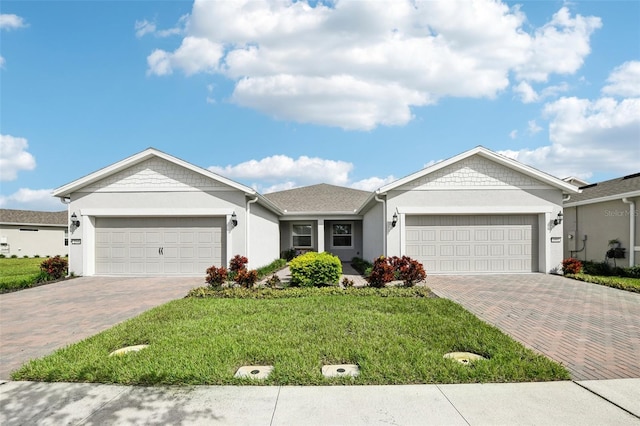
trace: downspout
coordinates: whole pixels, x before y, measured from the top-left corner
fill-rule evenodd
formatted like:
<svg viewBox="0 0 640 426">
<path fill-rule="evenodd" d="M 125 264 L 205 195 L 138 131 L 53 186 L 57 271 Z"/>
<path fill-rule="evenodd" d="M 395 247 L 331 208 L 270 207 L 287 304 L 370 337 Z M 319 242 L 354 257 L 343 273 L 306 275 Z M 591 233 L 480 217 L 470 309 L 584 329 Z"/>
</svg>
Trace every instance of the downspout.
<svg viewBox="0 0 640 426">
<path fill-rule="evenodd" d="M 382 226 L 383 234 L 382 232 L 383 242 L 383 255 L 387 257 L 387 238 L 386 234 L 387 226 L 387 217 L 386 204 L 386 200 L 378 198 L 378 194 L 377 193 L 374 197 L 375 201 L 383 203 L 383 222 Z"/>
<path fill-rule="evenodd" d="M 629 206 L 630 232 L 629 243 L 630 247 L 629 254 L 629 266 L 631 267 L 635 266 L 635 248 L 636 244 L 635 237 L 636 232 L 635 228 L 635 224 L 636 206 L 635 201 L 629 199 L 625 197 L 626 198 L 622 198 L 622 202 L 631 205 Z"/>
<path fill-rule="evenodd" d="M 250 204 L 252 204 L 258 201 L 259 197 L 256 195 L 255 199 L 251 200 L 247 200 L 246 205 L 245 229 L 245 255 L 248 259 L 252 259 L 249 255 L 250 242 L 249 233 Z"/>
</svg>

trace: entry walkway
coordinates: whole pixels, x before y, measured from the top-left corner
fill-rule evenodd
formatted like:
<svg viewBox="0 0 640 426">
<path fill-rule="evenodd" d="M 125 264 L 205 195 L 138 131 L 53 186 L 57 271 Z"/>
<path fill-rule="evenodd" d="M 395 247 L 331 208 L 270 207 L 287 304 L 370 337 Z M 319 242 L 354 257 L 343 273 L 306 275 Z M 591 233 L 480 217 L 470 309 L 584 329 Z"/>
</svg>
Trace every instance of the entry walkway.
<svg viewBox="0 0 640 426">
<path fill-rule="evenodd" d="M 573 280 L 559 276 L 542 274 L 522 274 L 518 275 L 453 276 L 433 275 L 427 277 L 426 283 L 437 295 L 455 301 L 485 321 L 496 326 L 525 345 L 563 364 L 570 372 L 574 380 L 630 378 L 640 378 L 640 294 Z"/>
</svg>

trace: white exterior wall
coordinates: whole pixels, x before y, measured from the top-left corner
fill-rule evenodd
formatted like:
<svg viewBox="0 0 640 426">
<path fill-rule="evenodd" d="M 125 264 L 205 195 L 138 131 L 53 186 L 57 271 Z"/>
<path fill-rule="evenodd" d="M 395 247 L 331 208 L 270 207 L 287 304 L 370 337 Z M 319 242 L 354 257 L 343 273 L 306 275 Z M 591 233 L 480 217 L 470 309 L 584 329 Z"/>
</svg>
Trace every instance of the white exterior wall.
<svg viewBox="0 0 640 426">
<path fill-rule="evenodd" d="M 257 203 L 249 204 L 250 213 L 249 224 L 249 239 L 246 241 L 249 246 L 246 251 L 249 261 L 248 268 L 258 268 L 269 264 L 280 257 L 279 230 L 279 220 L 277 215 Z"/>
<path fill-rule="evenodd" d="M 405 254 L 405 216 L 415 214 L 456 215 L 491 214 L 537 214 L 539 219 L 539 271 L 544 272 L 553 272 L 560 266 L 563 256 L 562 225 L 553 225 L 553 221 L 562 209 L 562 191 L 508 168 L 483 158 L 470 157 L 409 183 L 387 193 L 386 217 L 390 219 L 396 211 L 399 218 L 397 226 L 389 230 L 387 244 L 387 256 L 400 256 Z"/>
<path fill-rule="evenodd" d="M 95 217 L 204 217 L 208 216 L 225 217 L 226 227 L 225 231 L 226 249 L 222 252 L 223 261 L 227 263 L 234 254 L 247 255 L 246 233 L 249 229 L 246 224 L 251 223 L 246 216 L 247 210 L 245 194 L 224 184 L 160 158 L 152 158 L 85 187 L 81 191 L 72 193 L 69 207 L 69 215 L 75 213 L 81 222 L 79 228 L 72 226 L 70 230 L 70 271 L 78 275 L 93 275 L 95 264 Z M 256 264 L 262 259 L 270 258 L 269 262 L 278 256 L 277 248 L 269 255 L 270 248 L 260 249 L 255 259 Z M 259 234 L 260 224 L 270 222 L 259 217 L 252 228 Z M 234 227 L 231 223 L 231 216 L 235 212 L 239 225 Z M 274 231 L 269 228 L 266 232 L 274 234 L 277 242 L 277 225 L 273 225 Z M 254 245 L 260 247 L 260 238 Z"/>
<path fill-rule="evenodd" d="M 383 203 L 376 202 L 374 206 L 364 213 L 363 220 L 363 253 L 362 258 L 370 262 L 377 257 L 385 254 L 383 225 L 385 229 L 390 229 L 390 224 L 386 223 L 384 214 Z"/>
<path fill-rule="evenodd" d="M 0 252 L 7 257 L 14 255 L 21 257 L 27 256 L 32 257 L 37 255 L 41 257 L 50 256 L 52 257 L 57 255 L 64 256 L 68 255 L 68 247 L 64 245 L 66 226 L 24 225 L 0 225 L 0 242 L 7 245 L 0 247 Z M 37 231 L 20 231 L 20 229 L 37 229 Z"/>
</svg>

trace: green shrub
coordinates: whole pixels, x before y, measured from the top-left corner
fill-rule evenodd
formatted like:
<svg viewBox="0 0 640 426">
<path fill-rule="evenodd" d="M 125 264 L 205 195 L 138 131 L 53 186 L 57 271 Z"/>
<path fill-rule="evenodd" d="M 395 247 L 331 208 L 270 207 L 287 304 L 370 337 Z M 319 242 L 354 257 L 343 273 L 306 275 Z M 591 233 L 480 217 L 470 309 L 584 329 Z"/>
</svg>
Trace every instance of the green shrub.
<svg viewBox="0 0 640 426">
<path fill-rule="evenodd" d="M 212 266 L 206 270 L 206 276 L 205 280 L 210 286 L 215 287 L 219 287 L 223 285 L 226 281 L 228 277 L 228 270 L 224 267 L 220 267 Z"/>
<path fill-rule="evenodd" d="M 315 287 L 303 288 L 295 287 L 283 289 L 275 289 L 267 288 L 250 290 L 236 287 L 232 288 L 225 288 L 221 290 L 215 290 L 208 287 L 202 287 L 191 289 L 186 297 L 195 298 L 247 299 L 271 299 L 294 298 L 324 296 L 357 296 L 368 297 L 372 296 L 385 297 L 422 298 L 437 298 L 428 287 L 414 287 L 410 288 L 392 287 L 378 289 L 369 287 L 359 288 L 349 288 L 343 289 L 336 286 L 329 287 Z"/>
<path fill-rule="evenodd" d="M 580 260 L 573 258 L 567 258 L 562 261 L 562 272 L 565 274 L 575 274 L 579 273 L 582 269 L 582 263 Z"/>
<path fill-rule="evenodd" d="M 11 255 L 11 258 L 17 258 L 19 257 L 15 254 Z"/>
<path fill-rule="evenodd" d="M 356 271 L 362 275 L 367 276 L 367 271 L 371 271 L 373 264 L 363 259 L 358 257 L 354 257 L 351 261 L 351 265 Z"/>
<path fill-rule="evenodd" d="M 296 250 L 293 248 L 289 248 L 291 249 L 285 250 L 281 253 L 281 257 L 287 261 L 288 262 L 292 260 L 292 259 L 296 257 Z"/>
<path fill-rule="evenodd" d="M 326 252 L 320 253 L 312 252 L 308 252 L 291 260 L 289 264 L 292 278 L 292 284 L 306 287 L 338 284 L 339 279 L 342 274 L 342 264 L 338 257 Z"/>
<path fill-rule="evenodd" d="M 286 265 L 286 259 L 276 259 L 268 265 L 261 267 L 257 269 L 258 279 L 261 279 L 268 275 L 273 273 L 285 267 Z"/>
<path fill-rule="evenodd" d="M 66 258 L 61 258 L 60 256 L 56 256 L 52 258 L 48 258 L 42 262 L 40 267 L 42 271 L 47 273 L 52 279 L 59 279 L 65 277 L 67 273 L 68 269 L 68 262 Z"/>
</svg>

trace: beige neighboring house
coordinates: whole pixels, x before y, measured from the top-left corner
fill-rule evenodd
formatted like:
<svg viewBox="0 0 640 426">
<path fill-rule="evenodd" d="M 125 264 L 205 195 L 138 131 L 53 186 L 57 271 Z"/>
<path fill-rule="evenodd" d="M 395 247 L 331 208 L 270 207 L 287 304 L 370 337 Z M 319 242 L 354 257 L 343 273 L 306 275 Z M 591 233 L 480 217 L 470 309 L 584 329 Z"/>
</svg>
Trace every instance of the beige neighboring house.
<svg viewBox="0 0 640 426">
<path fill-rule="evenodd" d="M 0 209 L 0 253 L 7 257 L 15 256 L 20 257 L 26 256 L 31 257 L 38 256 L 42 257 L 59 255 L 64 256 L 68 255 L 68 211 L 50 212 L 4 209 Z"/>
<path fill-rule="evenodd" d="M 640 205 L 640 172 L 630 175 L 602 182 L 580 186 L 581 193 L 571 195 L 564 203 L 564 249 L 565 257 L 573 257 L 583 260 L 602 262 L 606 260 L 612 265 L 624 267 L 640 265 L 640 230 L 638 226 L 638 220 Z M 607 258 L 607 252 L 616 245 L 620 245 L 617 251 L 619 258 Z M 616 239 L 619 243 L 609 243 Z"/>
</svg>

